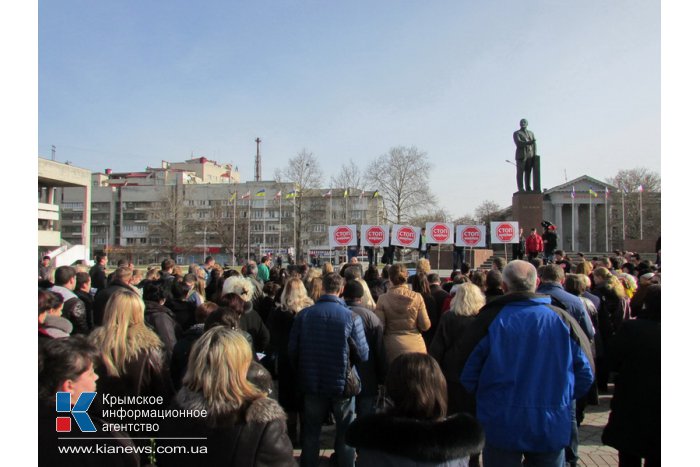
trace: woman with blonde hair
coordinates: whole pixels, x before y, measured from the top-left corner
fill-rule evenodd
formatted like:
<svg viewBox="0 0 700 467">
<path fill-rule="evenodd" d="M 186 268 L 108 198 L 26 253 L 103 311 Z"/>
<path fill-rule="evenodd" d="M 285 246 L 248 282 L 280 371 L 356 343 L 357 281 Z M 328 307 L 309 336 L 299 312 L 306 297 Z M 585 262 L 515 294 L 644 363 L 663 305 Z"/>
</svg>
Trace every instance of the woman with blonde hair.
<svg viewBox="0 0 700 467">
<path fill-rule="evenodd" d="M 423 298 L 420 294 L 410 290 L 407 284 L 408 274 L 405 264 L 393 264 L 389 270 L 389 278 L 392 284 L 386 293 L 379 297 L 374 311 L 379 318 L 384 330 L 387 363 L 391 363 L 395 358 L 402 354 L 412 352 L 427 353 L 427 349 L 421 333 L 430 329 L 431 324 Z"/>
<path fill-rule="evenodd" d="M 140 296 L 131 290 L 120 288 L 113 293 L 106 304 L 103 325 L 93 330 L 88 339 L 101 351 L 101 361 L 97 368 L 100 378 L 98 384 L 98 392 L 116 395 L 140 396 L 162 396 L 167 401 L 173 393 L 166 363 L 166 353 L 161 339 L 146 325 L 144 317 L 145 305 Z"/>
<path fill-rule="evenodd" d="M 607 268 L 599 267 L 592 272 L 594 284 L 592 293 L 600 298 L 600 307 L 598 315 L 598 329 L 603 345 L 603 354 L 596 354 L 596 376 L 599 392 L 608 392 L 609 369 L 607 355 L 609 351 L 610 343 L 622 324 L 625 314 L 625 309 L 628 305 L 628 299 L 625 292 L 624 287 L 617 277 L 612 274 Z"/>
<path fill-rule="evenodd" d="M 193 345 L 182 387 L 175 397 L 173 404 L 175 409 L 189 411 L 206 411 L 206 416 L 189 418 L 186 423 L 177 418 L 167 418 L 160 424 L 160 444 L 166 445 L 170 442 L 164 438 L 176 439 L 173 443 L 180 445 L 189 443 L 184 438 L 205 438 L 207 451 L 204 456 L 198 448 L 202 446 L 202 441 L 193 441 L 188 451 L 191 455 L 179 453 L 172 455 L 158 454 L 158 465 L 164 467 L 173 466 L 230 465 L 242 466 L 267 465 L 296 466 L 292 445 L 286 432 L 285 413 L 276 401 L 247 380 L 247 373 L 252 361 L 252 350 L 246 338 L 238 332 L 225 326 L 215 326 L 203 334 Z"/>
<path fill-rule="evenodd" d="M 376 302 L 373 298 L 368 285 L 366 281 L 362 279 L 358 279 L 357 282 L 361 283 L 364 293 L 361 299 L 360 306 L 361 306 L 370 310 L 375 310 L 376 306 Z"/>
<path fill-rule="evenodd" d="M 324 276 L 328 274 L 333 273 L 334 271 L 333 265 L 329 262 L 325 262 L 322 266 L 322 275 Z"/>
<path fill-rule="evenodd" d="M 473 395 L 468 394 L 460 382 L 460 376 L 469 355 L 468 350 L 461 345 L 464 336 L 475 323 L 478 313 L 486 303 L 486 299 L 480 287 L 472 283 L 463 283 L 453 287 L 455 294 L 451 302 L 451 309 L 443 315 L 430 346 L 429 352 L 437 361 L 445 376 L 447 382 L 448 402 L 448 414 L 454 414 L 460 412 L 465 412 L 476 415 L 476 401 Z M 469 466 L 479 466 L 479 455 L 470 457 Z M 498 302 L 501 298 L 497 298 L 491 302 Z"/>
<path fill-rule="evenodd" d="M 301 398 L 297 390 L 296 376 L 291 363 L 288 352 L 289 336 L 295 317 L 301 310 L 314 304 L 313 300 L 308 296 L 303 282 L 298 278 L 290 278 L 281 293 L 278 306 L 270 312 L 266 323 L 270 333 L 270 346 L 268 351 L 276 362 L 279 387 L 279 402 L 288 414 L 287 428 L 291 439 L 295 444 L 299 433 L 297 429 L 297 415 L 301 408 Z"/>
</svg>

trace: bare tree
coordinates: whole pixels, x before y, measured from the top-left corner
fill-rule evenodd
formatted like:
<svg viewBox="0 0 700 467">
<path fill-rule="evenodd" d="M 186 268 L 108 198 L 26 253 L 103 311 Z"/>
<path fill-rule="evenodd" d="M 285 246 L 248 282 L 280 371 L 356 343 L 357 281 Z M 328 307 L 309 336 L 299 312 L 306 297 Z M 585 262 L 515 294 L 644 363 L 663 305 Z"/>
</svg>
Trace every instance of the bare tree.
<svg viewBox="0 0 700 467">
<path fill-rule="evenodd" d="M 366 184 L 365 180 L 360 169 L 352 159 L 348 165 L 343 164 L 340 169 L 339 173 L 335 176 L 331 176 L 331 188 L 341 189 L 344 188 L 356 188 L 364 191 Z"/>
<path fill-rule="evenodd" d="M 194 237 L 193 218 L 194 209 L 185 202 L 185 187 L 181 185 L 162 186 L 162 193 L 160 199 L 153 204 L 154 208 L 151 212 L 151 224 L 150 229 L 151 233 L 159 237 L 164 250 L 174 258 L 178 252 L 186 253 L 192 250 L 196 241 Z"/>
<path fill-rule="evenodd" d="M 313 154 L 304 148 L 294 157 L 289 160 L 287 166 L 283 169 L 277 169 L 275 172 L 275 179 L 279 182 L 285 181 L 294 183 L 296 193 L 294 210 L 295 214 L 296 224 L 294 228 L 296 238 L 295 249 L 295 254 L 297 262 L 301 257 L 301 227 L 305 220 L 306 212 L 303 208 L 303 198 L 308 195 L 310 189 L 320 188 L 322 173 L 318 160 Z"/>
<path fill-rule="evenodd" d="M 479 205 L 475 210 L 474 216 L 477 221 L 484 224 L 488 226 L 493 219 L 494 218 L 494 214 L 501 210 L 501 207 L 495 202 L 491 200 L 486 200 Z"/>
<path fill-rule="evenodd" d="M 623 243 L 618 243 L 619 239 L 640 239 L 643 230 L 643 237 L 654 239 L 660 235 L 661 219 L 661 205 L 660 201 L 661 181 L 659 174 L 646 168 L 636 168 L 632 169 L 621 169 L 613 178 L 607 178 L 606 182 L 618 188 L 609 201 L 610 207 L 610 227 L 613 240 L 613 247 L 625 248 Z M 640 215 L 640 207 L 644 210 L 643 215 Z M 640 229 L 640 221 L 644 223 Z"/>
<path fill-rule="evenodd" d="M 454 220 L 455 225 L 471 225 L 476 224 L 478 223 L 475 217 L 471 215 L 467 214 L 455 219 Z"/>
<path fill-rule="evenodd" d="M 412 225 L 420 227 L 424 227 L 426 223 L 431 222 L 450 222 L 451 219 L 448 212 L 443 208 L 438 208 L 427 211 L 424 213 L 415 215 L 409 218 L 408 222 Z"/>
<path fill-rule="evenodd" d="M 636 192 L 639 186 L 643 187 L 644 191 L 651 192 L 661 192 L 661 179 L 659 174 L 646 168 L 637 168 L 630 169 L 621 169 L 614 177 L 606 179 L 606 182 L 628 193 Z"/>
<path fill-rule="evenodd" d="M 435 202 L 435 198 L 429 187 L 429 178 L 431 167 L 426 153 L 414 147 L 397 146 L 390 149 L 388 153 L 380 156 L 371 163 L 364 174 L 369 186 L 374 186 L 379 192 L 384 202 L 387 219 L 398 224 L 404 219 L 421 212 L 433 209 Z"/>
</svg>

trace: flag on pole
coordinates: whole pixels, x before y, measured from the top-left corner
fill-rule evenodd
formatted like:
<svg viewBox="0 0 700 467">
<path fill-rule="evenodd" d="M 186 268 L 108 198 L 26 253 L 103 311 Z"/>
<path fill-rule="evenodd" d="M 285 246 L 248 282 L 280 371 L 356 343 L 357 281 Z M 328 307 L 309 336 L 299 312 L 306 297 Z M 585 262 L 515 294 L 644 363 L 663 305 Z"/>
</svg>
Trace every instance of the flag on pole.
<svg viewBox="0 0 700 467">
<path fill-rule="evenodd" d="M 359 199 L 362 199 L 364 196 L 364 190 L 362 190 L 359 195 Z"/>
<path fill-rule="evenodd" d="M 348 197 L 348 189 L 345 189 L 343 197 L 346 198 Z"/>
<path fill-rule="evenodd" d="M 277 200 L 281 199 L 281 190 L 279 190 L 275 195 L 274 200 Z"/>
<path fill-rule="evenodd" d="M 377 189 L 373 194 L 372 198 L 377 198 L 379 196 L 379 192 Z"/>
<path fill-rule="evenodd" d="M 605 188 L 605 198 L 608 199 L 609 195 L 609 190 L 606 186 Z"/>
<path fill-rule="evenodd" d="M 231 195 L 229 199 L 229 202 L 233 201 L 237 196 L 237 191 L 234 191 Z"/>
<path fill-rule="evenodd" d="M 251 195 L 251 192 L 249 191 L 247 192 L 241 196 L 241 199 L 250 199 Z"/>
<path fill-rule="evenodd" d="M 643 192 L 643 185 L 640 184 L 637 189 L 639 193 Z"/>
<path fill-rule="evenodd" d="M 597 198 L 598 196 L 598 194 L 593 190 L 591 186 L 589 186 L 589 190 L 588 190 L 590 195 Z"/>
<path fill-rule="evenodd" d="M 266 191 L 264 188 L 257 191 L 255 196 L 258 197 L 265 197 L 266 193 Z"/>
<path fill-rule="evenodd" d="M 332 193 L 332 190 L 330 190 L 322 196 L 325 198 L 331 197 Z"/>
<path fill-rule="evenodd" d="M 285 199 L 291 199 L 297 197 L 297 192 L 296 190 L 292 190 L 285 195 Z"/>
<path fill-rule="evenodd" d="M 575 188 L 576 187 L 572 186 L 571 197 L 573 199 L 575 199 L 576 195 L 575 192 Z"/>
</svg>

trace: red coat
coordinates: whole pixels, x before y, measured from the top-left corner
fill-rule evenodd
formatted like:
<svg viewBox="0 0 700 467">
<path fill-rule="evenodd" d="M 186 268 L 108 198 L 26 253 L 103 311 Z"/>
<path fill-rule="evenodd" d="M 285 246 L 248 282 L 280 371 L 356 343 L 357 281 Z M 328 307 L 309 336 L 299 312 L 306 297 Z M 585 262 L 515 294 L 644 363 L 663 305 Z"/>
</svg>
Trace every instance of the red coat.
<svg viewBox="0 0 700 467">
<path fill-rule="evenodd" d="M 544 248 L 542 238 L 536 231 L 534 235 L 529 235 L 526 239 L 526 254 L 543 252 Z"/>
</svg>

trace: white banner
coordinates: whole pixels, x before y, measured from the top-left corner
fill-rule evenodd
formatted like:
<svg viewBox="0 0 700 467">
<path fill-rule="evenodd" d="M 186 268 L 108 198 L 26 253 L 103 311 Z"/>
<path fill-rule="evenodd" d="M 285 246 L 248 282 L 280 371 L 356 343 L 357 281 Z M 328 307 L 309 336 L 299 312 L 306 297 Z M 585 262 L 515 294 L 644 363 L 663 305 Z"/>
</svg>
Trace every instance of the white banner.
<svg viewBox="0 0 700 467">
<path fill-rule="evenodd" d="M 388 247 L 390 238 L 389 231 L 389 225 L 361 225 L 361 237 L 360 241 L 361 246 L 370 247 Z"/>
<path fill-rule="evenodd" d="M 329 233 L 329 245 L 332 247 L 351 247 L 357 245 L 356 230 L 356 225 L 340 225 L 338 226 L 330 226 Z"/>
<path fill-rule="evenodd" d="M 445 222 L 428 222 L 426 225 L 426 243 L 435 244 L 454 244 L 454 224 Z"/>
<path fill-rule="evenodd" d="M 486 225 L 456 225 L 456 246 L 469 247 L 486 247 Z"/>
<path fill-rule="evenodd" d="M 500 222 L 491 222 L 491 244 L 502 244 L 519 243 L 519 229 L 518 222 L 514 221 L 504 221 Z"/>
<path fill-rule="evenodd" d="M 391 244 L 394 245 L 409 248 L 418 248 L 420 239 L 420 228 L 406 225 L 392 225 Z"/>
</svg>

